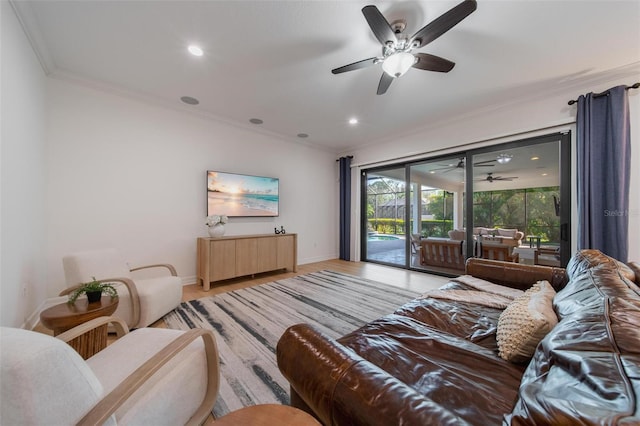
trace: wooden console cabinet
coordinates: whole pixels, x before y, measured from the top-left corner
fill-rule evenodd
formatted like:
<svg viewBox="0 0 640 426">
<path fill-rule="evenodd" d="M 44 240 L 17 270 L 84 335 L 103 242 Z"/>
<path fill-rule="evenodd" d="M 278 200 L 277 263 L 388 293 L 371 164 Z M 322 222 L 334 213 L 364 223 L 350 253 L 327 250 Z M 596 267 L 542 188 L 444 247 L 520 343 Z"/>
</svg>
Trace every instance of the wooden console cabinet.
<svg viewBox="0 0 640 426">
<path fill-rule="evenodd" d="M 252 235 L 230 236 L 218 238 L 197 238 L 197 273 L 198 283 L 202 283 L 204 291 L 209 291 L 211 282 L 282 269 L 287 269 L 297 272 L 297 234 L 289 234 L 281 235 L 267 234 L 265 235 Z"/>
</svg>

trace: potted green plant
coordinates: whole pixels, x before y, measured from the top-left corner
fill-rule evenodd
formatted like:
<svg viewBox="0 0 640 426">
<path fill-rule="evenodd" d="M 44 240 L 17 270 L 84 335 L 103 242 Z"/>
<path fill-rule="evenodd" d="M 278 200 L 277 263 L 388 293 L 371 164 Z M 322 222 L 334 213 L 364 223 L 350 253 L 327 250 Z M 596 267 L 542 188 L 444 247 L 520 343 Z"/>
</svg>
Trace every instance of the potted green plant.
<svg viewBox="0 0 640 426">
<path fill-rule="evenodd" d="M 109 283 L 102 283 L 97 281 L 95 277 L 92 277 L 92 281 L 84 283 L 70 294 L 68 302 L 70 304 L 74 304 L 78 297 L 83 294 L 87 294 L 88 302 L 91 303 L 97 302 L 101 299 L 102 293 L 110 295 L 112 299 L 118 297 L 117 291 L 113 285 Z"/>
</svg>

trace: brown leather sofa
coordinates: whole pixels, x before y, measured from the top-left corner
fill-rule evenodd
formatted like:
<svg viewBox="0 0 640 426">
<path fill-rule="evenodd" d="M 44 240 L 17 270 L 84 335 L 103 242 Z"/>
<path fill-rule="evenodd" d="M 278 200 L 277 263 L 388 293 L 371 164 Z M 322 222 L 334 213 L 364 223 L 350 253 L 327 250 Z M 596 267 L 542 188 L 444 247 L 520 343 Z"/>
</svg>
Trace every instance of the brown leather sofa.
<svg viewBox="0 0 640 426">
<path fill-rule="evenodd" d="M 558 292 L 552 302 L 559 321 L 540 343 L 528 364 L 515 364 L 498 357 L 496 329 L 501 310 L 473 304 L 432 298 L 416 299 L 405 304 L 394 313 L 373 321 L 337 340 L 332 339 L 304 324 L 298 324 L 285 331 L 277 347 L 278 366 L 291 385 L 291 404 L 313 414 L 326 425 L 546 425 L 640 424 L 640 291 L 634 270 L 592 249 L 575 254 L 566 269 L 474 259 L 467 262 L 467 274 L 523 290 L 539 280 L 548 280 Z"/>
</svg>

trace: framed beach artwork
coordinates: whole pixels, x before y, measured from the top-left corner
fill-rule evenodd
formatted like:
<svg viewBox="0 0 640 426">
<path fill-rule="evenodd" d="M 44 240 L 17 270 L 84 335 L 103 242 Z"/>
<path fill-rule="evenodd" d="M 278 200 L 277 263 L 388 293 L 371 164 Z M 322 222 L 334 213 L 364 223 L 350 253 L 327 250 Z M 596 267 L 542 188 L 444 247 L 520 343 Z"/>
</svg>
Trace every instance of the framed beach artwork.
<svg viewBox="0 0 640 426">
<path fill-rule="evenodd" d="M 207 171 L 207 215 L 226 215 L 230 217 L 275 217 L 279 215 L 279 178 L 255 176 L 215 171 Z"/>
</svg>

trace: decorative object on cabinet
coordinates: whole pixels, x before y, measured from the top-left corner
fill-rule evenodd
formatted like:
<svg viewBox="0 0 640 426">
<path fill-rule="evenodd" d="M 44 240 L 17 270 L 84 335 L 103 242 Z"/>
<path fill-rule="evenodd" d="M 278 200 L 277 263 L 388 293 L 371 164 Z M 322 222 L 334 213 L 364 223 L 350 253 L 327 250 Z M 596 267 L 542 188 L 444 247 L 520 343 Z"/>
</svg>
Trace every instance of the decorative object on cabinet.
<svg viewBox="0 0 640 426">
<path fill-rule="evenodd" d="M 206 220 L 206 224 L 208 228 L 208 233 L 210 237 L 217 238 L 222 237 L 225 232 L 225 224 L 228 223 L 228 216 L 224 215 L 209 215 Z"/>
</svg>

